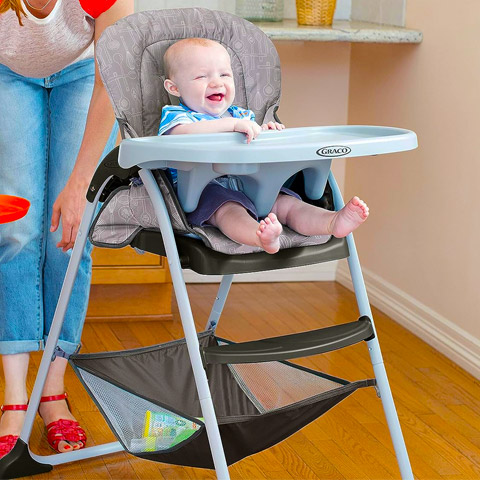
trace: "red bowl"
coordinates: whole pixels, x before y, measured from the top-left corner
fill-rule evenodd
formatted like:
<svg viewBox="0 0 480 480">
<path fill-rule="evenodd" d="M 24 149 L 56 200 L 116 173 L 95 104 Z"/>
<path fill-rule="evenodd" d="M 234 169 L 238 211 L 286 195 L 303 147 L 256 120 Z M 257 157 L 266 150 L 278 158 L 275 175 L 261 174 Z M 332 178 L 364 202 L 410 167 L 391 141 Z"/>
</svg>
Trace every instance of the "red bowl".
<svg viewBox="0 0 480 480">
<path fill-rule="evenodd" d="M 30 206 L 30 202 L 24 198 L 7 195 L 0 195 L 0 223 L 12 222 L 21 218 L 25 216 Z"/>
</svg>

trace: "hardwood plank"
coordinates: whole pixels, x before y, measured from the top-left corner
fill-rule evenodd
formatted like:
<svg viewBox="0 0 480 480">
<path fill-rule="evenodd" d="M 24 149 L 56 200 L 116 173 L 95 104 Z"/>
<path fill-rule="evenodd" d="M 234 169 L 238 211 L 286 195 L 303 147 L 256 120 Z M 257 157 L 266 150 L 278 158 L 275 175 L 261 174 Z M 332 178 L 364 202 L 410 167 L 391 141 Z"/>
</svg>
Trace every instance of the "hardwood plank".
<svg viewBox="0 0 480 480">
<path fill-rule="evenodd" d="M 164 480 L 192 480 L 185 469 L 180 467 L 172 466 L 161 466 L 160 471 L 161 475 Z"/>
<path fill-rule="evenodd" d="M 305 462 L 316 476 L 325 480 L 340 480 L 345 478 L 334 465 L 330 461 L 327 453 L 326 455 L 319 450 L 318 446 L 313 444 L 308 437 L 301 432 L 298 433 L 290 438 L 289 444 L 293 449 L 297 455 L 301 455 Z"/>
<path fill-rule="evenodd" d="M 480 453 L 475 445 L 468 441 L 457 429 L 453 428 L 439 415 L 423 415 L 419 417 L 426 424 L 436 433 L 441 436 L 442 440 L 448 442 L 456 451 L 452 451 L 456 459 L 461 466 L 464 473 L 473 477 L 474 478 L 480 478 Z"/>
<path fill-rule="evenodd" d="M 268 480 L 290 480 L 294 478 L 286 469 L 284 465 L 280 462 L 278 457 L 275 453 L 277 447 L 275 446 L 262 452 L 261 454 L 253 456 L 253 460 Z"/>
<path fill-rule="evenodd" d="M 360 480 L 369 480 L 369 477 L 359 469 L 357 463 L 348 455 L 343 452 L 339 444 L 331 440 L 325 441 L 319 441 L 315 440 L 315 443 L 320 451 L 325 452 L 328 456 L 329 460 L 344 477 L 342 478 Z M 319 478 L 323 478 L 321 474 Z"/>
<path fill-rule="evenodd" d="M 259 468 L 255 462 L 251 457 L 249 457 L 237 463 L 230 468 L 231 480 L 238 480 L 249 479 L 264 480 L 267 478 Z"/>
<path fill-rule="evenodd" d="M 104 460 L 107 468 L 109 472 L 113 479 L 129 479 L 133 480 L 139 478 L 129 461 L 129 455 L 124 452 L 120 452 L 115 454 L 105 456 Z"/>
<path fill-rule="evenodd" d="M 216 480 L 216 476 L 214 471 L 212 470 L 187 467 L 182 468 L 184 469 L 188 476 L 191 480 Z"/>
<path fill-rule="evenodd" d="M 150 479 L 161 478 L 161 472 L 160 465 L 156 462 L 148 461 L 129 455 L 128 458 L 130 464 L 138 478 L 143 479 L 149 478 Z"/>
<path fill-rule="evenodd" d="M 111 475 L 102 458 L 94 458 L 86 462 L 81 462 L 81 465 L 85 478 L 92 479 L 106 480 L 115 479 Z"/>
</svg>

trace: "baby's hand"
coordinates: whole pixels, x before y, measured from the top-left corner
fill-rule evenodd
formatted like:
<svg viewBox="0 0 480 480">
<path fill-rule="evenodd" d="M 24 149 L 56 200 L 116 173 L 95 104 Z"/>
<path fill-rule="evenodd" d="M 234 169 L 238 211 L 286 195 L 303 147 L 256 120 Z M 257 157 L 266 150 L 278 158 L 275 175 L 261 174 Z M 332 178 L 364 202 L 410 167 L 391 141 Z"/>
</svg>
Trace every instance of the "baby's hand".
<svg viewBox="0 0 480 480">
<path fill-rule="evenodd" d="M 251 140 L 255 139 L 262 130 L 262 128 L 255 122 L 251 120 L 243 119 L 237 119 L 234 124 L 234 130 L 232 131 L 243 133 L 247 136 L 247 143 L 251 143 Z"/>
<path fill-rule="evenodd" d="M 282 124 L 277 122 L 271 121 L 266 124 L 264 124 L 261 126 L 262 130 L 281 130 L 285 129 L 285 126 Z"/>
</svg>

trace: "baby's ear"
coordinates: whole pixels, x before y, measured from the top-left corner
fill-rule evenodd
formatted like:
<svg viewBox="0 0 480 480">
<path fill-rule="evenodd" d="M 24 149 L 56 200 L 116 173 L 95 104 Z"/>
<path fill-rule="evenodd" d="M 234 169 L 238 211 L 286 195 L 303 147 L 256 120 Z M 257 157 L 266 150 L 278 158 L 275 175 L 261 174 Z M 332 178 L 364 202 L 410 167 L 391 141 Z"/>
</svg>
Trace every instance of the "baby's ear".
<svg viewBox="0 0 480 480">
<path fill-rule="evenodd" d="M 164 87 L 170 96 L 171 95 L 176 96 L 176 97 L 180 97 L 180 94 L 176 85 L 172 80 L 167 78 L 167 79 L 164 80 Z"/>
</svg>

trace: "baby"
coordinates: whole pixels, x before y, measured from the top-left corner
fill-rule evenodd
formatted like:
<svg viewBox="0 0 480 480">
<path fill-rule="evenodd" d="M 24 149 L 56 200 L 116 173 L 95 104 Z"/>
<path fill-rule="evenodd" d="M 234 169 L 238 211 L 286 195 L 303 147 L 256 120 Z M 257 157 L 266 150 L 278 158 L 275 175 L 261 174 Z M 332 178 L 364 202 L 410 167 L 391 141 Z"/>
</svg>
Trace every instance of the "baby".
<svg viewBox="0 0 480 480">
<path fill-rule="evenodd" d="M 164 86 L 169 94 L 180 98 L 180 106 L 164 106 L 158 135 L 193 134 L 227 132 L 240 132 L 245 134 L 247 143 L 255 139 L 262 130 L 283 130 L 285 126 L 274 121 L 260 126 L 255 122 L 254 112 L 232 105 L 235 95 L 235 89 L 230 57 L 225 48 L 215 41 L 202 38 L 186 38 L 168 47 L 164 57 L 166 76 Z M 305 203 L 297 194 L 286 188 L 282 188 L 268 216 L 259 221 L 254 204 L 242 191 L 240 178 L 233 176 L 224 176 L 211 181 L 202 192 L 197 208 L 187 215 L 187 220 L 194 226 L 212 225 L 218 228 L 228 237 L 238 243 L 260 247 L 269 254 L 276 253 L 280 247 L 279 238 L 283 224 L 303 235 L 322 235 L 329 234 L 339 238 L 347 235 L 365 221 L 369 213 L 367 205 L 357 197 L 353 197 L 338 213 Z"/>
</svg>

